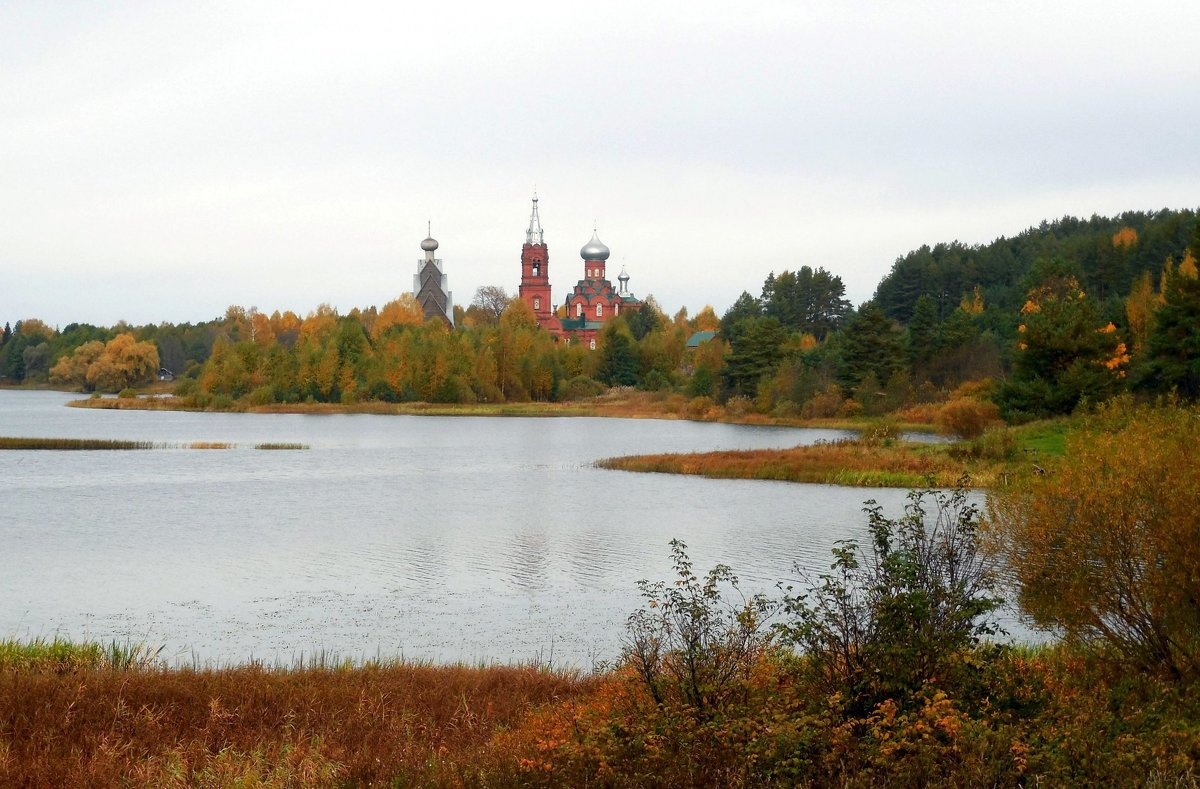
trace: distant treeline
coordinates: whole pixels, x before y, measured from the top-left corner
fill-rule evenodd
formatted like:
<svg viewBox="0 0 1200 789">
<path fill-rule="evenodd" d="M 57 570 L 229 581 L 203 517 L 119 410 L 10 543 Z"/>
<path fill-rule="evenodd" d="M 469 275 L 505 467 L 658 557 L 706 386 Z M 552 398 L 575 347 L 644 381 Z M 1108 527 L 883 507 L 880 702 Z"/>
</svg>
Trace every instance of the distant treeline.
<svg viewBox="0 0 1200 789">
<path fill-rule="evenodd" d="M 1065 219 L 1032 228 L 1013 238 L 970 247 L 956 242 L 918 249 L 898 259 L 870 301 L 852 310 L 840 298 L 840 279 L 821 270 L 768 277 L 758 298 L 745 291 L 722 319 L 722 332 L 731 345 L 722 370 L 722 396 L 749 396 L 760 411 L 798 410 L 815 415 L 894 411 L 939 398 L 967 382 L 992 382 L 969 388 L 972 397 L 990 396 L 1007 418 L 1017 420 L 1068 412 L 1084 402 L 1099 402 L 1126 388 L 1200 396 L 1200 286 L 1196 274 L 1200 235 L 1195 211 L 1163 211 L 1155 213 L 1129 212 L 1113 218 Z"/>
<path fill-rule="evenodd" d="M 180 378 L 177 391 L 206 407 L 283 402 L 427 401 L 453 403 L 575 399 L 616 384 L 665 391 L 778 416 L 830 416 L 915 411 L 953 397 L 995 403 L 1007 418 L 1017 420 L 1071 411 L 1083 402 L 1098 402 L 1126 388 L 1200 396 L 1200 286 L 1196 274 L 1200 232 L 1195 211 L 1167 211 L 1051 221 L 988 245 L 938 244 L 900 256 L 870 301 L 855 308 L 847 301 L 842 278 L 818 266 L 770 274 L 756 297 L 745 291 L 720 319 L 707 307 L 691 318 L 685 308 L 669 318 L 650 297 L 645 309 L 609 321 L 594 352 L 575 344 L 559 343 L 537 327 L 532 313 L 497 287 L 480 288 L 468 310 L 458 310 L 456 329 L 424 322 L 412 296 L 342 315 L 325 304 L 306 316 L 231 307 L 222 318 L 199 324 L 98 327 L 75 323 L 58 332 L 35 319 L 6 324 L 0 352 L 0 375 L 12 382 L 46 382 L 88 390 L 113 390 L 144 383 L 160 366 Z M 718 332 L 711 341 L 687 343 L 698 332 Z"/>
</svg>

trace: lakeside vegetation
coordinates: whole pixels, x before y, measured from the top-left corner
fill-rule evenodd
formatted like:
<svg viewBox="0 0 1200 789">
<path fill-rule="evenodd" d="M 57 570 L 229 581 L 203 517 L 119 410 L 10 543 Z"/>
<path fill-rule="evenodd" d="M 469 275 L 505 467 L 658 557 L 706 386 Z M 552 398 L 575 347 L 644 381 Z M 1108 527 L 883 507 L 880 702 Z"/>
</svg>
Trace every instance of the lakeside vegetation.
<svg viewBox="0 0 1200 789">
<path fill-rule="evenodd" d="M 996 382 L 985 398 L 1009 424 L 1064 414 L 1122 392 L 1200 394 L 1200 357 L 1188 339 L 1200 316 L 1200 286 L 1196 267 L 1200 238 L 1195 211 L 1161 211 L 1043 222 L 1017 236 L 974 247 L 954 243 L 923 247 L 899 258 L 870 301 L 853 308 L 840 277 L 819 267 L 771 273 L 756 297 L 746 290 L 720 318 L 710 307 L 667 315 L 651 296 L 642 309 L 608 320 L 593 353 L 579 344 L 555 343 L 520 300 L 504 301 L 502 287 L 484 286 L 469 309 L 456 312 L 456 328 L 423 320 L 411 295 L 344 314 L 325 304 L 302 317 L 291 311 L 267 314 L 233 305 L 221 318 L 201 324 L 97 327 L 73 323 L 59 331 L 34 318 L 6 324 L 0 343 L 0 377 L 11 383 L 47 382 L 84 391 L 132 392 L 164 367 L 174 376 L 174 399 L 151 407 L 236 410 L 305 404 L 434 404 L 469 408 L 533 402 L 567 404 L 595 397 L 613 386 L 685 397 L 690 419 L 722 408 L 734 418 L 848 418 L 952 407 L 960 386 L 985 379 Z"/>
<path fill-rule="evenodd" d="M 903 441 L 900 435 L 905 428 L 888 419 L 862 425 L 860 437 L 783 449 L 741 450 L 712 452 L 633 455 L 602 459 L 596 464 L 605 469 L 651 473 L 672 473 L 720 479 L 749 479 L 856 486 L 916 488 L 927 485 L 949 488 L 966 478 L 973 487 L 987 488 L 1007 484 L 1013 476 L 1063 454 L 1066 430 L 1079 421 L 1063 418 L 1032 423 L 1014 428 L 996 424 L 970 441 L 931 443 Z"/>
<path fill-rule="evenodd" d="M 149 651 L 62 642 L 0 643 L 0 782 L 29 785 L 228 786 L 581 786 L 646 787 L 1070 785 L 1193 786 L 1200 766 L 1200 552 L 1193 537 L 1200 504 L 1200 465 L 1189 462 L 1200 439 L 1200 408 L 1175 404 L 1137 405 L 1125 398 L 1105 405 L 1063 432 L 1057 423 L 1033 431 L 1051 444 L 1063 436 L 1065 453 L 989 492 L 986 510 L 964 491 L 913 491 L 904 514 L 891 519 L 867 503 L 868 540 L 836 546 L 829 571 L 793 580 L 775 595 L 744 596 L 730 567 L 696 570 L 681 542 L 673 542 L 674 578 L 639 584 L 646 605 L 629 616 L 619 661 L 590 675 L 541 667 L 436 666 L 390 661 L 342 662 L 332 659 L 297 666 L 168 667 Z M 1054 643 L 1032 646 L 995 643 L 1001 577 L 1011 579 L 1021 612 L 1057 636 Z"/>
<path fill-rule="evenodd" d="M 791 450 L 612 460 L 656 470 L 862 484 L 944 484 L 964 471 L 989 489 L 983 513 L 959 492 L 914 492 L 908 512 L 893 521 L 868 503 L 869 542 L 838 544 L 828 572 L 795 580 L 775 597 L 744 597 L 730 568 L 695 571 L 681 542 L 673 545 L 676 578 L 640 586 L 648 605 L 630 616 L 619 661 L 591 677 L 530 667 L 439 667 L 385 662 L 298 667 L 169 668 L 135 649 L 64 643 L 0 644 L 0 782 L 40 785 L 768 786 L 1197 785 L 1200 771 L 1200 466 L 1193 455 L 1200 442 L 1200 374 L 1200 231 L 1193 211 L 1160 212 L 1052 222 L 988 245 L 924 247 L 899 258 L 871 301 L 852 309 L 839 278 L 822 269 L 775 273 L 718 319 L 711 309 L 669 318 L 655 306 L 608 323 L 596 352 L 551 343 L 521 304 L 462 316 L 457 329 L 420 321 L 409 298 L 343 315 L 324 305 L 306 317 L 231 308 L 222 319 L 196 326 L 50 328 L 32 319 L 4 332 L 0 367 L 12 382 L 48 381 L 125 396 L 81 401 L 87 407 L 262 411 L 624 416 L 867 427 L 861 439 Z M 1009 579 L 1020 613 L 1055 639 L 1036 647 L 993 644 L 1000 578 Z M 133 397 L 150 368 L 169 358 L 183 374 L 166 399 Z M 881 416 L 963 437 L 946 446 L 904 445 Z M 701 328 L 718 334 L 692 350 L 685 340 Z"/>
<path fill-rule="evenodd" d="M 99 450 L 145 450 L 184 449 L 233 449 L 239 446 L 229 442 L 200 441 L 185 443 L 155 442 L 122 440 L 24 437 L 0 437 L 0 450 L 94 451 Z M 300 450 L 309 449 L 308 445 L 290 442 L 281 443 L 264 443 L 253 445 L 253 449 L 266 450 Z"/>
</svg>

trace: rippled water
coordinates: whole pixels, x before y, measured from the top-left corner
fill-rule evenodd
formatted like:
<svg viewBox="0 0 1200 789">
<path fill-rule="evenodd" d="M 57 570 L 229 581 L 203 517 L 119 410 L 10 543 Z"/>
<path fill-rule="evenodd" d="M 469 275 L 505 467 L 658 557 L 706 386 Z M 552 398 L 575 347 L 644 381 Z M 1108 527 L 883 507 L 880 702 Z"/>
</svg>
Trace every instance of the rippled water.
<svg viewBox="0 0 1200 789">
<path fill-rule="evenodd" d="M 720 562 L 731 565 L 753 592 L 794 576 L 793 563 L 823 570 L 835 540 L 865 535 L 862 501 L 872 496 L 899 513 L 905 492 L 636 474 L 593 468 L 595 459 L 628 453 L 781 447 L 841 437 L 841 432 L 651 420 L 213 414 L 72 409 L 62 393 L 0 391 L 0 436 L 144 439 L 158 442 L 229 441 L 236 449 L 97 452 L 0 451 L 0 636 L 132 639 L 166 647 L 184 660 L 241 661 L 252 657 L 286 662 L 321 649 L 347 657 L 396 656 L 451 661 L 546 659 L 585 667 L 616 655 L 625 617 L 639 605 L 635 581 L 670 576 L 669 539 L 685 540 L 699 570 Z M 303 442 L 308 451 L 255 451 L 258 442 Z"/>
</svg>

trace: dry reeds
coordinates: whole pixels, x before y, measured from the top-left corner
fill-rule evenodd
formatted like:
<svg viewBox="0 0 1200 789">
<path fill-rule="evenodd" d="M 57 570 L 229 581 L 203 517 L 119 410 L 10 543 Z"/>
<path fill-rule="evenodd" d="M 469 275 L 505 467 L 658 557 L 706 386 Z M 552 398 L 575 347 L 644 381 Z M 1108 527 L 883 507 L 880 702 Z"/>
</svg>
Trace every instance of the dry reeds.
<svg viewBox="0 0 1200 789">
<path fill-rule="evenodd" d="M 187 445 L 187 448 L 201 450 L 223 450 L 232 448 L 234 444 L 227 442 L 214 442 L 196 441 Z"/>
<path fill-rule="evenodd" d="M 0 450 L 56 450 L 63 451 L 86 450 L 145 450 L 158 448 L 153 442 L 122 440 L 20 437 L 0 437 Z"/>
<path fill-rule="evenodd" d="M 134 669 L 89 668 L 86 664 L 65 672 L 50 668 L 0 666 L 0 784 L 33 786 L 350 785 L 471 785 L 486 762 L 500 758 L 487 745 L 497 730 L 515 725 L 534 705 L 580 697 L 595 681 L 529 667 L 438 667 L 400 663 L 372 663 L 356 667 L 273 669 L 256 666 L 215 669 Z"/>
<path fill-rule="evenodd" d="M 768 480 L 870 487 L 923 487 L 932 479 L 935 486 L 952 486 L 965 470 L 963 463 L 950 457 L 942 447 L 897 442 L 891 445 L 872 445 L 858 441 L 839 441 L 791 448 L 682 454 L 637 455 L 605 459 L 597 462 L 598 467 L 616 470 L 697 475 L 711 478 Z M 989 478 L 985 469 L 972 469 L 972 478 L 985 484 Z"/>
<path fill-rule="evenodd" d="M 254 448 L 258 450 L 306 450 L 310 448 L 308 445 L 300 443 L 278 442 L 257 443 Z"/>
</svg>

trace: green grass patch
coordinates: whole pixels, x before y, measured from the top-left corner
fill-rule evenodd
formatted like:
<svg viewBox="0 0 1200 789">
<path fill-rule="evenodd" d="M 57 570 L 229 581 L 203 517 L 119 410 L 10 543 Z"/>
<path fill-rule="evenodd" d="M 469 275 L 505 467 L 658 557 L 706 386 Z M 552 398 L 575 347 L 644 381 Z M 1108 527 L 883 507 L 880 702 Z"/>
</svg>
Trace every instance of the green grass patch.
<svg viewBox="0 0 1200 789">
<path fill-rule="evenodd" d="M 1061 457 L 1065 452 L 1065 437 L 1078 422 L 1069 418 L 1061 418 L 1051 420 L 1043 420 L 1012 428 L 1018 447 L 1022 449 L 1035 450 L 1041 455 Z"/>
<path fill-rule="evenodd" d="M 151 648 L 141 644 L 113 641 L 107 644 L 92 642 L 76 642 L 56 637 L 52 639 L 39 638 L 29 641 L 10 639 L 0 640 L 0 672 L 7 671 L 65 673 L 83 670 L 116 670 L 123 671 L 160 665 L 160 657 L 164 647 Z"/>
</svg>

